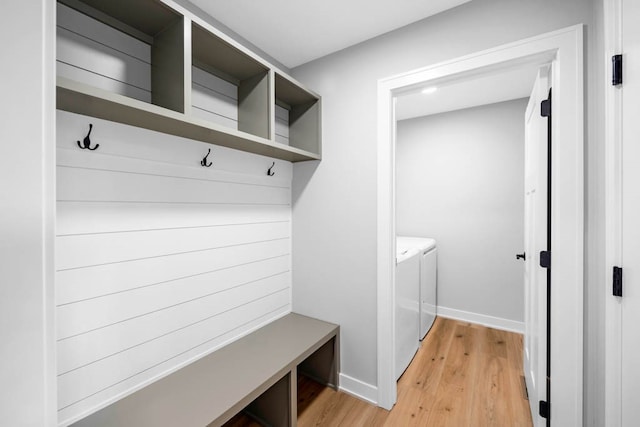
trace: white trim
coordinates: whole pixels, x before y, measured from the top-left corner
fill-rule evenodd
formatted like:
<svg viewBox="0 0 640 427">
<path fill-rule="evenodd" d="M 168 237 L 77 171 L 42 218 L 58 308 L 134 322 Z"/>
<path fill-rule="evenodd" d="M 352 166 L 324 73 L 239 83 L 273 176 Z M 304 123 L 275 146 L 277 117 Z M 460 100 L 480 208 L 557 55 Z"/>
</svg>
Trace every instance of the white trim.
<svg viewBox="0 0 640 427">
<path fill-rule="evenodd" d="M 390 89 L 383 90 L 379 81 L 378 88 L 378 137 L 377 228 L 378 234 L 377 261 L 377 348 L 378 364 L 377 369 L 378 405 L 384 409 L 391 410 L 397 399 L 396 379 L 394 370 L 395 362 L 395 318 L 394 314 L 395 306 L 395 273 L 395 200 L 394 194 L 395 180 L 395 144 L 391 143 L 396 122 L 393 96 Z"/>
<path fill-rule="evenodd" d="M 3 286 L 0 307 L 5 320 L 0 327 L 3 344 L 0 350 L 2 389 L 0 416 L 2 425 L 55 426 L 57 399 L 55 299 L 55 164 L 55 108 L 56 104 L 55 73 L 56 2 L 41 0 L 11 4 L 11 15 L 5 12 L 0 18 L 0 33 L 5 40 L 7 35 L 21 35 L 13 44 L 4 44 L 0 49 L 0 56 L 13 65 L 0 84 L 4 105 L 2 109 L 3 122 L 0 137 L 3 142 L 0 163 L 0 190 L 5 208 L 0 214 L 2 241 L 0 245 L 0 280 Z M 28 35 L 22 32 L 27 21 L 30 25 Z"/>
<path fill-rule="evenodd" d="M 57 21 L 57 3 L 50 1 L 44 1 L 42 19 L 44 52 L 42 61 L 43 77 L 43 102 L 42 106 L 43 126 L 42 144 L 43 148 L 42 168 L 44 180 L 44 184 L 42 200 L 43 208 L 43 216 L 42 220 L 44 236 L 43 252 L 44 266 L 43 278 L 45 293 L 43 308 L 45 323 L 44 338 L 45 346 L 45 417 L 48 426 L 57 424 L 58 389 L 57 366 L 57 325 L 55 295 L 55 250 L 57 213 L 56 206 L 57 183 L 56 166 L 56 74 L 56 65 L 57 47 L 56 43 Z"/>
<path fill-rule="evenodd" d="M 583 322 L 584 206 L 584 79 L 583 24 L 571 27 L 498 47 L 378 81 L 378 205 L 378 253 L 378 405 L 389 410 L 396 401 L 396 384 L 393 375 L 393 350 L 394 346 L 393 309 L 395 226 L 394 216 L 395 190 L 394 164 L 393 99 L 399 92 L 424 85 L 432 85 L 524 63 L 544 64 L 554 61 L 559 71 L 552 82 L 554 93 L 553 103 L 554 115 L 553 141 L 563 141 L 553 147 L 552 249 L 554 265 L 552 269 L 552 289 L 552 319 L 564 319 L 553 324 L 551 340 L 552 377 L 551 404 L 554 425 L 581 426 L 583 417 Z"/>
<path fill-rule="evenodd" d="M 621 396 L 622 376 L 622 318 L 621 299 L 611 295 L 611 272 L 614 265 L 621 266 L 622 256 L 622 201 L 621 197 L 622 183 L 622 137 L 622 94 L 620 88 L 607 84 L 605 90 L 605 233 L 607 237 L 605 247 L 605 267 L 607 282 L 602 288 L 605 305 L 605 396 L 604 418 L 605 425 L 611 427 L 620 427 L 622 423 L 622 400 Z M 604 15 L 604 57 L 602 62 L 605 69 L 605 75 L 608 82 L 611 76 L 611 56 L 622 51 L 622 0 L 603 1 Z"/>
<path fill-rule="evenodd" d="M 374 386 L 341 373 L 339 375 L 339 390 L 350 395 L 377 406 L 378 389 Z"/>
<path fill-rule="evenodd" d="M 524 322 L 523 322 L 471 312 L 438 306 L 437 311 L 437 315 L 441 317 L 477 324 L 496 329 L 523 334 L 524 334 Z"/>
</svg>

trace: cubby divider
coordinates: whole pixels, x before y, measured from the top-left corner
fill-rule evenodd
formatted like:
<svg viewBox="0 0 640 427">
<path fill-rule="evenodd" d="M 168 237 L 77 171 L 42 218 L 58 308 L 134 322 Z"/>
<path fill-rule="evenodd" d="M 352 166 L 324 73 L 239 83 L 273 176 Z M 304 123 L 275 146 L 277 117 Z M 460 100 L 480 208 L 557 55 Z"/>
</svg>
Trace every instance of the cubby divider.
<svg viewBox="0 0 640 427">
<path fill-rule="evenodd" d="M 188 43 L 190 36 L 190 20 L 184 17 L 166 27 L 154 37 L 154 43 L 152 47 L 152 103 L 182 113 L 186 113 L 190 111 L 191 89 L 191 70 L 185 66 L 184 58 L 190 54 L 191 48 Z"/>
</svg>

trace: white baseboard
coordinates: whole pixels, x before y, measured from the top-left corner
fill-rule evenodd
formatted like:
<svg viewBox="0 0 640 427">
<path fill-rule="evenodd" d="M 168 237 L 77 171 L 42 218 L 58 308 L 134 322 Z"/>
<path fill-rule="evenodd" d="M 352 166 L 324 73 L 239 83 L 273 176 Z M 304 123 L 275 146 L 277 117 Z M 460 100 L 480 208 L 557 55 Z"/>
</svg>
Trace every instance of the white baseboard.
<svg viewBox="0 0 640 427">
<path fill-rule="evenodd" d="M 374 405 L 377 405 L 378 390 L 377 387 L 361 381 L 341 373 L 339 375 L 339 389 L 344 392 Z"/>
<path fill-rule="evenodd" d="M 501 318 L 475 313 L 438 306 L 437 309 L 437 316 L 479 324 L 496 329 L 524 334 L 524 322 L 517 321 Z"/>
</svg>

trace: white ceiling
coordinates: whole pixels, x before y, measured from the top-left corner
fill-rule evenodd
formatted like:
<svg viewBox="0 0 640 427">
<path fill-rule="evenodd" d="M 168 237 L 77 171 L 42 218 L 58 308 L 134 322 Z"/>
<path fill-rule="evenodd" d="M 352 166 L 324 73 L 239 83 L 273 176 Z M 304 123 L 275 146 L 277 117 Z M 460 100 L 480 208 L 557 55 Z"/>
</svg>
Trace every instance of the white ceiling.
<svg viewBox="0 0 640 427">
<path fill-rule="evenodd" d="M 423 94 L 420 89 L 414 92 L 398 96 L 396 103 L 396 120 L 402 120 L 500 102 L 528 97 L 530 96 L 539 66 L 535 64 L 530 64 L 507 70 L 474 77 L 460 82 L 456 82 L 441 86 L 434 93 Z"/>
<path fill-rule="evenodd" d="M 298 0 L 189 0 L 194 4 L 268 54 L 289 68 L 294 67 L 326 55 L 465 3 L 471 0 L 324 0 L 318 1 Z"/>
</svg>

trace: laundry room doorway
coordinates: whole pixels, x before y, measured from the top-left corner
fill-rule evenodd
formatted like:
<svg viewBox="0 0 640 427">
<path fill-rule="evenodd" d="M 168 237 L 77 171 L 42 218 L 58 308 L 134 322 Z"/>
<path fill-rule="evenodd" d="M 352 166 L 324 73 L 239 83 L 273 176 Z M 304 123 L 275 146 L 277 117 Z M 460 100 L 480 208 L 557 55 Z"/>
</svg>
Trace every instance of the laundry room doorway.
<svg viewBox="0 0 640 427">
<path fill-rule="evenodd" d="M 551 351 L 549 359 L 553 365 L 565 367 L 555 373 L 549 391 L 553 399 L 551 414 L 556 425 L 578 426 L 582 424 L 582 385 L 583 223 L 584 219 L 583 202 L 583 26 L 579 25 L 442 63 L 380 80 L 378 86 L 378 400 L 379 406 L 390 409 L 396 401 L 396 387 L 394 371 L 395 325 L 396 205 L 396 106 L 398 97 L 414 92 L 490 76 L 528 65 L 540 67 L 550 64 L 552 70 L 550 84 L 553 88 L 554 126 L 552 132 L 553 140 L 564 142 L 551 147 L 553 180 L 550 187 L 551 201 L 550 218 L 554 267 L 550 270 L 549 279 L 564 286 L 551 289 L 550 316 L 556 320 L 549 334 Z M 534 425 L 544 425 L 545 419 L 534 420 Z M 547 367 L 543 364 L 535 368 L 536 372 Z M 547 389 L 538 383 L 536 389 Z M 538 316 L 535 321 L 542 322 L 542 316 Z M 525 305 L 530 302 L 525 295 Z M 528 317 L 524 323 L 533 321 Z"/>
</svg>

